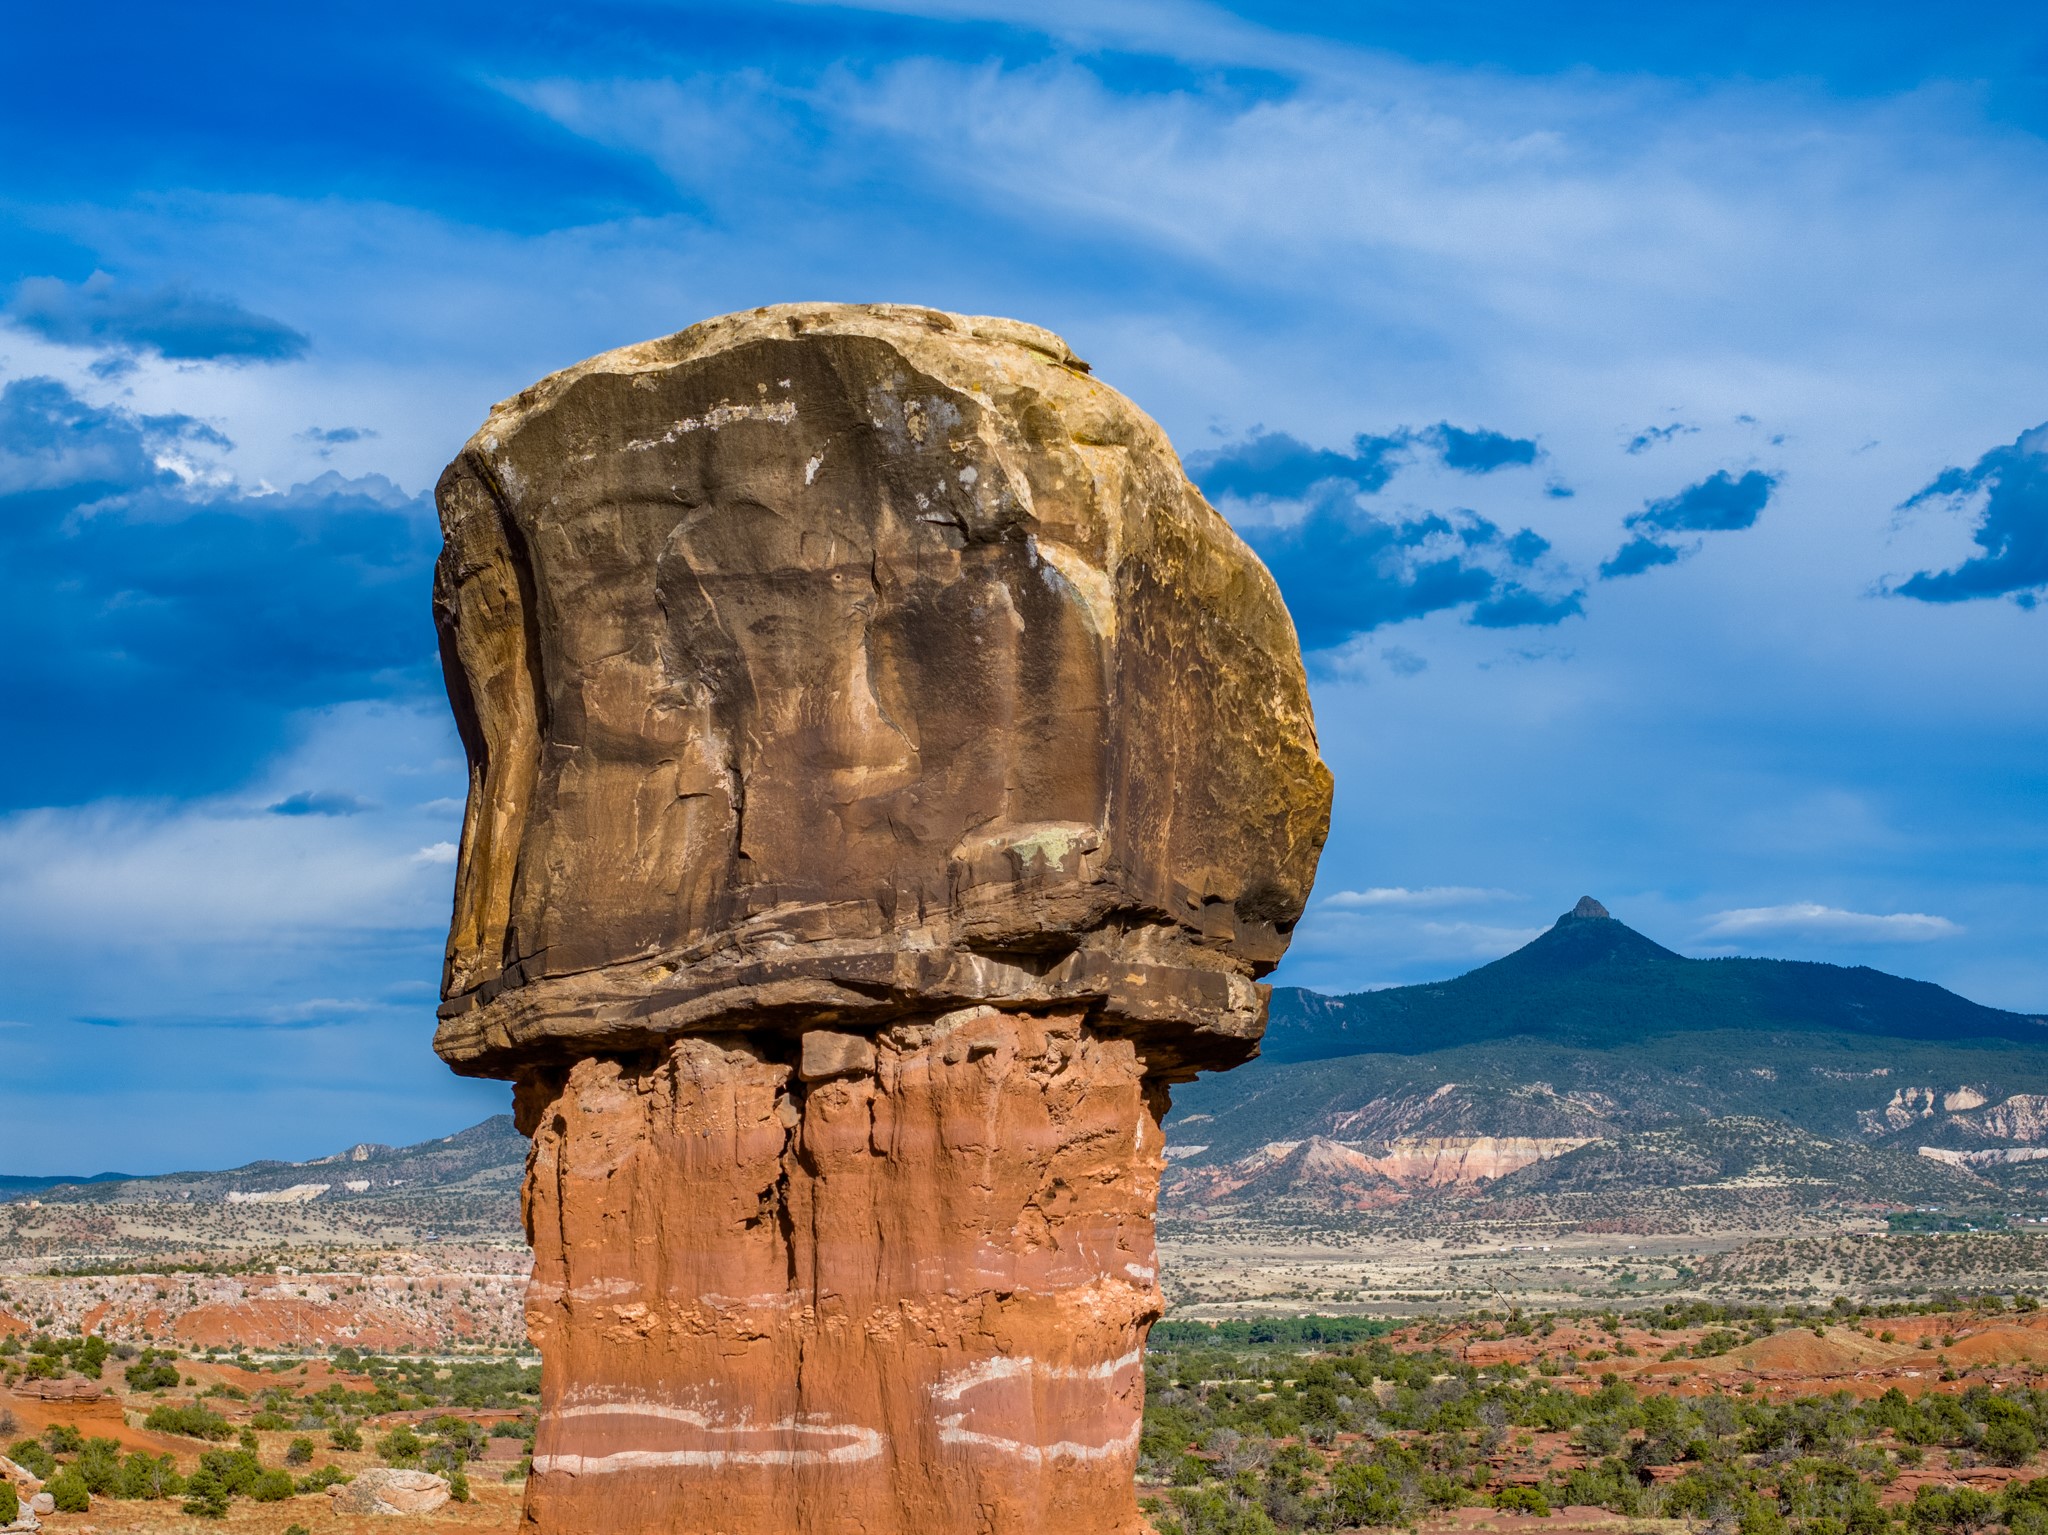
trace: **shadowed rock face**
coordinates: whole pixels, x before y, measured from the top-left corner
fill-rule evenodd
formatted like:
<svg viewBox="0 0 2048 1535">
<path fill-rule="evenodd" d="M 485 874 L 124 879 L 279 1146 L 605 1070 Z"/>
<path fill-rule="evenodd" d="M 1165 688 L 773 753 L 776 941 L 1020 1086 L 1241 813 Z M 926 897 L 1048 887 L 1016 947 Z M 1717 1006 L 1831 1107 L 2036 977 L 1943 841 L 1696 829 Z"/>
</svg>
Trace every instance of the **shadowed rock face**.
<svg viewBox="0 0 2048 1535">
<path fill-rule="evenodd" d="M 436 1047 L 457 1071 L 517 1078 L 520 1125 L 536 1138 L 526 1202 L 537 1267 L 530 1316 L 547 1364 L 528 1519 L 541 1529 L 1136 1530 L 1131 1492 L 1144 1331 L 1160 1310 L 1150 1243 L 1167 1083 L 1252 1055 L 1265 1018 L 1263 986 L 1306 900 L 1330 809 L 1294 633 L 1269 575 L 1188 483 L 1160 430 L 1041 329 L 894 306 L 787 306 L 726 317 L 565 370 L 499 407 L 443 477 L 436 617 L 472 773 Z"/>
</svg>

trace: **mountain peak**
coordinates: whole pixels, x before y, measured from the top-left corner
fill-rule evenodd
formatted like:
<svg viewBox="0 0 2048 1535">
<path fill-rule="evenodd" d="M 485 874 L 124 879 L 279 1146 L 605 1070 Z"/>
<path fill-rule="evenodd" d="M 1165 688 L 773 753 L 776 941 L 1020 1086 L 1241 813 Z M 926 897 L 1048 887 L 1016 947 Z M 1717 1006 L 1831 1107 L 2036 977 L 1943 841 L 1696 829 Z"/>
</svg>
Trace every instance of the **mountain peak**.
<svg viewBox="0 0 2048 1535">
<path fill-rule="evenodd" d="M 1603 904 L 1591 896 L 1582 896 L 1568 916 L 1577 919 L 1609 919 L 1612 915 Z"/>
</svg>

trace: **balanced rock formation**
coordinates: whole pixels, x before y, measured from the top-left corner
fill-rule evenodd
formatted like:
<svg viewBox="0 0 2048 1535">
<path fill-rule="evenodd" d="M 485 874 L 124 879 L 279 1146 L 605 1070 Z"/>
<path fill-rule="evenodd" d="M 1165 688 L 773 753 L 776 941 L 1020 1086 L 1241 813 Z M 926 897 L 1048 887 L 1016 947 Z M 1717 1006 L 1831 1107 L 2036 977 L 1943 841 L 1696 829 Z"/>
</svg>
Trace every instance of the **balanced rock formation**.
<svg viewBox="0 0 2048 1535">
<path fill-rule="evenodd" d="M 1330 809 L 1295 636 L 1271 577 L 1188 482 L 1161 431 L 1042 329 L 897 306 L 807 305 L 752 311 L 591 359 L 500 405 L 443 477 L 436 603 L 451 697 L 472 767 L 436 1048 L 457 1071 L 515 1079 L 519 1123 L 533 1138 L 525 1211 L 537 1261 L 528 1309 L 545 1376 L 526 1519 L 543 1531 L 1138 1531 L 1133 1489 L 1145 1331 L 1160 1312 L 1152 1232 L 1168 1085 L 1256 1052 L 1265 988 L 1306 900 Z"/>
</svg>

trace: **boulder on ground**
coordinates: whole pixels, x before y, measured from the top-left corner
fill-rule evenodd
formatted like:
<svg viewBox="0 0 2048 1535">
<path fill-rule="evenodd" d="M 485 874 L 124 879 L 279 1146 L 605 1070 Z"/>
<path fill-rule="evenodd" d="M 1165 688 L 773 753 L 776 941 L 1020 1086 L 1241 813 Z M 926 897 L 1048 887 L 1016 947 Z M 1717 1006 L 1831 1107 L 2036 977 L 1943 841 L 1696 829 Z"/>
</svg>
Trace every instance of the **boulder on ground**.
<svg viewBox="0 0 2048 1535">
<path fill-rule="evenodd" d="M 449 1481 L 438 1475 L 420 1470 L 373 1468 L 357 1473 L 350 1482 L 328 1489 L 338 1510 L 364 1514 L 420 1514 L 433 1512 L 448 1502 L 451 1494 Z"/>
</svg>

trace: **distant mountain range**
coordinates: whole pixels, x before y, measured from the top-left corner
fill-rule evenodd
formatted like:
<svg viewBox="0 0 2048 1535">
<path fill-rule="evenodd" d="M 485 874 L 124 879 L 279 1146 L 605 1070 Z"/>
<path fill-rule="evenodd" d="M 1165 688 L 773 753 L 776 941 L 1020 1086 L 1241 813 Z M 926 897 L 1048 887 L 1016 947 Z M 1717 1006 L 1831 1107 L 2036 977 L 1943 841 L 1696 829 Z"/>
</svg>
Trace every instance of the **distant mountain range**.
<svg viewBox="0 0 2048 1535">
<path fill-rule="evenodd" d="M 48 1203 L 181 1203 L 292 1204 L 318 1200 L 409 1199 L 461 1190 L 497 1197 L 517 1188 L 529 1144 L 508 1115 L 498 1115 L 455 1134 L 404 1147 L 365 1143 L 323 1158 L 302 1162 L 266 1160 L 223 1171 L 197 1171 L 148 1176 L 110 1174 L 79 1180 L 0 1178 L 0 1201 L 32 1197 Z"/>
<path fill-rule="evenodd" d="M 1686 959 L 1628 927 L 1588 897 L 1523 949 L 1453 980 L 1339 997 L 1278 989 L 1260 1061 L 1176 1090 L 1163 1209 L 1176 1216 L 1295 1210 L 1310 1219 L 1350 1208 L 1447 1218 L 1488 1213 L 1567 1224 L 1745 1223 L 1797 1211 L 2028 1199 L 2048 1192 L 2048 1019 L 1986 1008 L 1936 986 L 1867 969 L 1761 959 Z"/>
<path fill-rule="evenodd" d="M 1286 987 L 1275 992 L 1263 1056 L 1246 1067 L 1175 1088 L 1161 1214 L 1169 1223 L 1231 1216 L 1272 1226 L 1372 1218 L 1434 1230 L 1460 1220 L 1627 1231 L 1740 1228 L 1930 1206 L 2048 1210 L 2048 1019 L 1983 1007 L 1936 986 L 1863 968 L 1756 959 L 1688 960 L 1628 927 L 1588 898 L 1524 948 L 1451 981 L 1336 997 Z M 367 1201 L 424 1229 L 516 1229 L 516 1192 L 528 1145 L 505 1115 L 455 1135 L 403 1148 L 367 1144 L 312 1162 L 256 1162 L 233 1170 L 85 1180 L 0 1179 L 0 1201 L 33 1197 L 48 1204 L 215 1204 L 319 1208 Z"/>
</svg>

